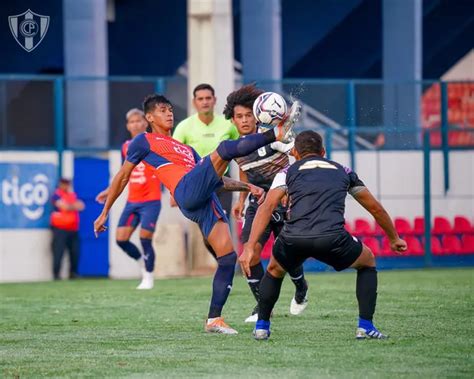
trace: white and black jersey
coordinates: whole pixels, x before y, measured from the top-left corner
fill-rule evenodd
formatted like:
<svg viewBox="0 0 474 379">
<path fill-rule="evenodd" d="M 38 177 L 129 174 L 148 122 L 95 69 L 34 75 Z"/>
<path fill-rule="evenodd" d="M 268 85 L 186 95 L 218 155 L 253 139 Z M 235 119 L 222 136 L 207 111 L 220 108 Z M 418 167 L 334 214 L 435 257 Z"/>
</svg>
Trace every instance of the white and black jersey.
<svg viewBox="0 0 474 379">
<path fill-rule="evenodd" d="M 265 146 L 246 156 L 237 158 L 235 159 L 241 170 L 245 172 L 250 183 L 260 187 L 267 191 L 269 190 L 275 176 L 279 172 L 284 168 L 289 165 L 289 159 L 288 154 L 293 146 L 293 143 L 286 144 L 279 142 L 275 142 L 266 146 Z"/>
</svg>

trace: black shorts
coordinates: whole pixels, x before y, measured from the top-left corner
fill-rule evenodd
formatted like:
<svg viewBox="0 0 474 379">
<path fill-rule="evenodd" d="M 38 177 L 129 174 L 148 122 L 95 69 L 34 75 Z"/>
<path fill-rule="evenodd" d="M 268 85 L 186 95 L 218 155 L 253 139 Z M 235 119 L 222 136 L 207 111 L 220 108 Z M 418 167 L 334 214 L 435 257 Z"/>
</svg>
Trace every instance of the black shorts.
<svg viewBox="0 0 474 379">
<path fill-rule="evenodd" d="M 307 258 L 312 257 L 331 266 L 337 271 L 343 270 L 351 266 L 357 259 L 361 255 L 363 246 L 361 242 L 344 230 L 336 234 L 318 237 L 291 237 L 285 236 L 285 233 L 281 233 L 275 243 L 273 249 L 273 256 L 286 271 L 290 271 L 301 265 Z"/>
<path fill-rule="evenodd" d="M 263 247 L 268 240 L 272 231 L 275 239 L 279 235 L 284 225 L 284 210 L 277 210 L 273 212 L 272 217 L 264 232 L 258 241 L 261 245 Z M 249 203 L 249 205 L 246 210 L 244 218 L 244 222 L 241 235 L 241 243 L 243 244 L 247 242 L 249 238 L 254 218 L 258 209 L 258 205 L 256 200 L 251 196 Z"/>
</svg>

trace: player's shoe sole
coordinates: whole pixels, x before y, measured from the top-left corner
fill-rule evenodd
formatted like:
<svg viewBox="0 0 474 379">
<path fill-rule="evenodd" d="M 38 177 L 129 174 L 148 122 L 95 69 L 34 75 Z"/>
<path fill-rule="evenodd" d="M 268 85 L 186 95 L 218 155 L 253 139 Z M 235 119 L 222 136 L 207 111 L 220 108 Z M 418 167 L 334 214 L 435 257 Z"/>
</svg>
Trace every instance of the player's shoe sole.
<svg viewBox="0 0 474 379">
<path fill-rule="evenodd" d="M 210 322 L 206 322 L 205 327 L 205 332 L 210 333 L 222 334 L 231 335 L 237 335 L 238 333 L 237 331 L 225 323 L 222 317 L 217 317 Z"/>
<path fill-rule="evenodd" d="M 255 329 L 253 332 L 254 339 L 257 340 L 268 340 L 270 336 L 270 331 L 265 329 Z"/>
<path fill-rule="evenodd" d="M 277 130 L 276 139 L 282 142 L 287 143 L 291 141 L 293 137 L 293 133 L 292 130 L 299 118 L 301 114 L 301 105 L 298 101 L 294 101 L 290 109 L 286 118 L 282 121 L 275 127 Z"/>
<path fill-rule="evenodd" d="M 294 296 L 292 300 L 291 299 L 290 308 L 290 314 L 295 315 L 299 315 L 303 313 L 306 308 L 308 304 L 308 301 L 307 294 L 306 294 L 302 302 L 298 303 L 295 298 Z"/>
<path fill-rule="evenodd" d="M 356 333 L 356 339 L 358 340 L 371 339 L 387 339 L 389 335 L 385 335 L 378 331 L 377 329 L 367 330 L 363 328 L 357 328 Z"/>
</svg>

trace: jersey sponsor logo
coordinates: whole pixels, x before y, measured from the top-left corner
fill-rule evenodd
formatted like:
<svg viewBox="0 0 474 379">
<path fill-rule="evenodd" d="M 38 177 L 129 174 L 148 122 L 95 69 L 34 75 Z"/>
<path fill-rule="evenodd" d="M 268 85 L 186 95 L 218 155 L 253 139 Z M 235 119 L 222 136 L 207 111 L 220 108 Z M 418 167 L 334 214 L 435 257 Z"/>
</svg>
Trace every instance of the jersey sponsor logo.
<svg viewBox="0 0 474 379">
<path fill-rule="evenodd" d="M 328 162 L 324 161 L 307 161 L 309 162 L 305 162 L 302 166 L 300 166 L 298 170 L 304 170 L 320 168 L 323 169 L 336 169 L 338 168 L 334 165 Z"/>
<path fill-rule="evenodd" d="M 51 164 L 32 164 L 10 163 L 2 163 L 0 166 L 0 177 L 2 177 L 0 195 L 0 214 L 2 214 L 0 222 L 0 227 L 5 228 L 44 228 L 49 226 L 49 212 L 51 209 L 51 203 L 50 201 L 54 183 L 56 178 L 55 166 Z"/>
<path fill-rule="evenodd" d="M 141 161 L 133 170 L 130 177 L 130 183 L 135 184 L 145 184 L 147 180 L 145 174 L 146 165 L 142 162 Z"/>
<path fill-rule="evenodd" d="M 258 149 L 257 152 L 260 157 L 265 157 L 267 153 L 266 150 L 266 148 L 264 147 L 262 147 Z"/>
</svg>

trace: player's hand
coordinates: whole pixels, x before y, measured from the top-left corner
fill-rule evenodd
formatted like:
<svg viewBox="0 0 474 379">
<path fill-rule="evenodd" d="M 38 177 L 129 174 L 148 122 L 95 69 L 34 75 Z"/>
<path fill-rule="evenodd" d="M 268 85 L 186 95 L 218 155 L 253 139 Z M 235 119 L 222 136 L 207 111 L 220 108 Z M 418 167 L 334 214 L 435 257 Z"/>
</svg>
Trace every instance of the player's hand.
<svg viewBox="0 0 474 379">
<path fill-rule="evenodd" d="M 172 207 L 173 208 L 178 206 L 173 196 L 170 195 L 170 207 Z"/>
<path fill-rule="evenodd" d="M 97 195 L 95 199 L 98 203 L 103 204 L 105 203 L 108 195 L 108 190 L 103 190 Z"/>
<path fill-rule="evenodd" d="M 242 203 L 238 202 L 232 207 L 231 212 L 232 216 L 237 220 L 241 220 L 241 219 L 244 214 L 244 209 L 245 205 Z"/>
<path fill-rule="evenodd" d="M 288 205 L 288 195 L 285 194 L 282 198 L 280 202 L 282 206 L 282 207 L 286 208 Z"/>
<path fill-rule="evenodd" d="M 250 277 L 251 273 L 250 272 L 250 262 L 253 257 L 254 253 L 254 247 L 252 246 L 248 243 L 244 244 L 244 250 L 240 257 L 239 258 L 239 263 L 243 272 L 244 273 L 246 277 Z"/>
<path fill-rule="evenodd" d="M 391 241 L 390 245 L 392 250 L 398 254 L 401 254 L 407 250 L 407 244 L 403 239 L 399 238 L 395 239 L 397 240 Z"/>
<path fill-rule="evenodd" d="M 98 238 L 99 234 L 105 231 L 106 231 L 107 227 L 105 224 L 109 215 L 101 213 L 98 218 L 94 221 L 94 233 L 96 238 Z"/>
<path fill-rule="evenodd" d="M 265 191 L 261 188 L 252 184 L 248 183 L 250 193 L 257 199 L 257 203 L 258 205 L 262 204 L 265 198 Z"/>
</svg>

